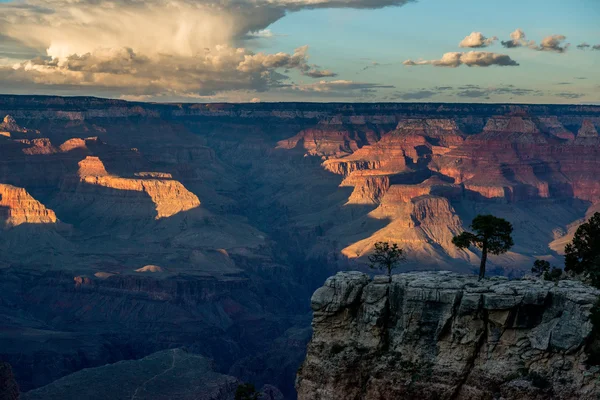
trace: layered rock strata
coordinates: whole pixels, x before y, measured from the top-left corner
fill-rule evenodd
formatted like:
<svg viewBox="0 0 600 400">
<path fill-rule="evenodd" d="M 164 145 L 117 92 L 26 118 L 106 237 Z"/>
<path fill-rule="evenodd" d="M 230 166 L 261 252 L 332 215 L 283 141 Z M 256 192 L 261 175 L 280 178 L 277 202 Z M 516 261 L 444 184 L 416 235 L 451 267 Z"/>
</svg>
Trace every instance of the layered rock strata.
<svg viewBox="0 0 600 400">
<path fill-rule="evenodd" d="M 367 275 L 355 271 L 332 276 L 314 294 L 311 300 L 313 312 L 313 336 L 308 348 L 308 353 L 297 379 L 299 400 L 338 399 L 526 399 L 593 399 L 600 394 L 598 367 L 589 367 L 586 350 L 593 338 L 589 312 L 600 292 L 575 281 L 561 281 L 557 284 L 536 280 L 507 280 L 503 278 L 486 279 L 480 282 L 474 277 L 445 272 L 410 273 L 393 276 L 391 283 L 382 275 L 371 281 Z"/>
<path fill-rule="evenodd" d="M 52 224 L 58 222 L 54 212 L 46 207 L 30 195 L 25 189 L 5 184 L 0 184 L 0 223 L 3 223 L 5 228 L 9 228 L 23 224 Z"/>
</svg>

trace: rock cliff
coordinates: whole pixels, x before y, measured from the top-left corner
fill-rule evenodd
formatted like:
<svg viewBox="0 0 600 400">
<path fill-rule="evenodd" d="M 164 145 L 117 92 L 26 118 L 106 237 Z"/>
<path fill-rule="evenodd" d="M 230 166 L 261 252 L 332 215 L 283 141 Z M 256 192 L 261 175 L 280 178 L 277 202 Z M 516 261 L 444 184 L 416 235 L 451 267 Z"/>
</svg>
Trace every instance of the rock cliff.
<svg viewBox="0 0 600 400">
<path fill-rule="evenodd" d="M 9 228 L 23 224 L 52 224 L 58 222 L 54 212 L 46 207 L 30 195 L 25 189 L 12 186 L 13 185 L 0 184 L 0 223 L 3 223 L 4 228 Z"/>
<path fill-rule="evenodd" d="M 508 280 L 504 278 L 492 278 L 480 282 L 473 276 L 459 275 L 449 272 L 410 273 L 393 276 L 391 283 L 382 275 L 371 281 L 367 275 L 355 271 L 332 276 L 314 294 L 311 300 L 313 312 L 313 335 L 306 358 L 296 378 L 299 400 L 338 399 L 520 399 L 596 399 L 600 391 L 598 367 L 588 367 L 586 349 L 592 340 L 592 326 L 589 318 L 590 310 L 600 292 L 575 281 L 561 281 L 557 284 L 536 280 Z"/>
</svg>

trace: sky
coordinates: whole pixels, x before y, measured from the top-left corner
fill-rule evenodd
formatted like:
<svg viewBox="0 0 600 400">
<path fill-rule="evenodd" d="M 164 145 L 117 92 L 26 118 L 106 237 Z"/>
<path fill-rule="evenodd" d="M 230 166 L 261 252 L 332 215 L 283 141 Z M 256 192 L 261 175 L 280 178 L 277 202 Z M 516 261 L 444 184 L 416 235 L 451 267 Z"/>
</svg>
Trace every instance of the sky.
<svg viewBox="0 0 600 400">
<path fill-rule="evenodd" d="M 600 104 L 600 0 L 505 0 L 501 2 L 461 0 L 0 0 L 0 93 L 28 94 L 87 95 L 143 101 L 228 102 L 290 101 L 341 102 L 487 102 Z"/>
</svg>

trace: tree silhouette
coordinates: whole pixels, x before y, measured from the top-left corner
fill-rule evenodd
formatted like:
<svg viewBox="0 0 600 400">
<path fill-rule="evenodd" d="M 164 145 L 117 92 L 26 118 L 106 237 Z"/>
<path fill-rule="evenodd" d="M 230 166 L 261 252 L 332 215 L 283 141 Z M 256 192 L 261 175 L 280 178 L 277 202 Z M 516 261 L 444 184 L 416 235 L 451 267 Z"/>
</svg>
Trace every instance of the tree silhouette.
<svg viewBox="0 0 600 400">
<path fill-rule="evenodd" d="M 537 259 L 535 261 L 531 271 L 532 271 L 532 273 L 538 276 L 541 276 L 550 271 L 550 264 L 548 261 L 544 260 Z"/>
<path fill-rule="evenodd" d="M 391 282 L 391 274 L 393 269 L 398 267 L 400 263 L 404 262 L 406 260 L 403 249 L 399 248 L 397 244 L 391 244 L 387 242 L 377 242 L 375 245 L 375 252 L 368 257 L 370 263 L 370 267 L 374 269 L 387 270 L 388 276 Z"/>
<path fill-rule="evenodd" d="M 475 233 L 467 232 L 463 232 L 452 239 L 453 244 L 462 249 L 474 246 L 481 249 L 482 253 L 480 267 L 479 280 L 483 279 L 485 276 L 486 265 L 488 253 L 495 255 L 503 254 L 509 250 L 514 244 L 511 234 L 513 230 L 511 223 L 501 218 L 496 217 L 492 215 L 479 215 L 472 221 L 471 228 Z"/>
<path fill-rule="evenodd" d="M 595 287 L 600 287 L 600 213 L 596 212 L 587 222 L 579 226 L 571 243 L 567 244 L 565 248 L 565 271 L 569 272 L 571 271 L 578 274 L 584 274 L 591 282 Z"/>
</svg>

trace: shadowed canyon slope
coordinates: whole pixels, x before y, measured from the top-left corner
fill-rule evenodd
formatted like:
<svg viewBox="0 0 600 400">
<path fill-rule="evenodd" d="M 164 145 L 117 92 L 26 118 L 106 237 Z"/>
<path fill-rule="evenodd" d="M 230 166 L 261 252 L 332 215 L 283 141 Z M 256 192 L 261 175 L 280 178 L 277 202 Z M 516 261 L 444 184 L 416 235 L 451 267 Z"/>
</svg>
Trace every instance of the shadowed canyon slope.
<svg viewBox="0 0 600 400">
<path fill-rule="evenodd" d="M 492 273 L 514 276 L 528 270 L 535 257 L 560 263 L 561 248 L 585 215 L 600 207 L 600 107 L 577 106 L 410 104 L 149 104 L 100 99 L 29 96 L 0 96 L 0 250 L 1 360 L 11 364 L 22 391 L 40 388 L 80 369 L 144 357 L 166 349 L 182 348 L 214 360 L 215 372 L 245 381 L 278 386 L 288 398 L 294 396 L 293 381 L 310 335 L 308 297 L 335 270 L 361 267 L 376 240 L 394 241 L 409 251 L 406 269 L 449 269 L 470 273 L 479 261 L 477 252 L 458 250 L 450 242 L 479 213 L 493 213 L 513 222 L 516 246 L 507 255 L 490 259 Z"/>
</svg>

